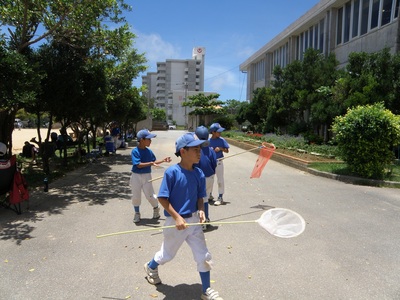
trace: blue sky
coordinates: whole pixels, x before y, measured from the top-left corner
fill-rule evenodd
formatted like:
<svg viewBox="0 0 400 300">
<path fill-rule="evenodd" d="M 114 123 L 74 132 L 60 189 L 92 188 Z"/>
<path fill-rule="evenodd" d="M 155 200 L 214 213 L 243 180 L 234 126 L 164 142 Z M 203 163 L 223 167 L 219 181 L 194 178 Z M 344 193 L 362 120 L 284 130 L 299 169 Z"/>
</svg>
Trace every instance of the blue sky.
<svg viewBox="0 0 400 300">
<path fill-rule="evenodd" d="M 200 46 L 206 48 L 205 63 L 205 91 L 219 93 L 222 101 L 233 99 L 242 101 L 246 100 L 246 74 L 239 72 L 239 65 L 320 1 L 318 0 L 251 0 L 243 1 L 221 0 L 186 1 L 180 0 L 139 0 L 135 1 L 126 1 L 133 7 L 133 11 L 126 14 L 127 19 L 137 37 L 134 47 L 141 53 L 145 53 L 148 62 L 149 72 L 156 72 L 156 62 L 161 62 L 167 59 L 187 59 L 191 58 L 193 47 Z M 141 86 L 141 77 L 134 81 L 136 86 Z"/>
</svg>

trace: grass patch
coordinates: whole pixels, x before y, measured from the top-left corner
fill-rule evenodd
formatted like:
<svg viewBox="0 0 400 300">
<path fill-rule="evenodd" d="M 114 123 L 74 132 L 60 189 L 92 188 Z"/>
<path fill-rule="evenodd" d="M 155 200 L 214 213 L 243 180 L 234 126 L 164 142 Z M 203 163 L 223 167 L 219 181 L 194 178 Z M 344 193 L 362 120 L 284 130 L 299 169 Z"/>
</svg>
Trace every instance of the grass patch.
<svg viewBox="0 0 400 300">
<path fill-rule="evenodd" d="M 231 138 L 243 142 L 247 142 L 259 144 L 261 142 L 265 142 L 272 143 L 279 149 L 291 150 L 294 151 L 301 150 L 305 153 L 314 153 L 320 156 L 328 158 L 332 158 L 337 157 L 337 147 L 333 145 L 327 144 L 320 144 L 322 145 L 308 143 L 302 136 L 294 136 L 285 134 L 279 135 L 270 133 L 268 134 L 249 134 L 241 132 L 235 131 L 228 131 L 223 133 L 223 137 Z"/>
<path fill-rule="evenodd" d="M 350 171 L 345 163 L 326 163 L 314 162 L 309 165 L 310 168 L 320 171 L 339 175 L 356 176 L 358 176 L 355 174 L 350 172 Z M 390 170 L 385 177 L 384 180 L 391 181 L 400 182 L 400 164 L 397 163 L 392 165 Z"/>
</svg>

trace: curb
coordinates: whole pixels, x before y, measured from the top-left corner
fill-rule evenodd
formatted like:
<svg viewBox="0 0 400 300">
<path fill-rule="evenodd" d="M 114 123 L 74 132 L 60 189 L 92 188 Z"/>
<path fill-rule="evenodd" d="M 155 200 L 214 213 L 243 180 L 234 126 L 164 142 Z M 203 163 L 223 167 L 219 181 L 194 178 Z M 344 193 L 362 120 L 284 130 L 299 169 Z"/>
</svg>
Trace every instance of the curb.
<svg viewBox="0 0 400 300">
<path fill-rule="evenodd" d="M 381 187 L 400 188 L 400 182 L 389 181 L 369 179 L 359 177 L 335 174 L 316 170 L 309 167 L 308 166 L 311 162 L 280 153 L 276 152 L 272 155 L 271 160 L 275 161 L 297 169 L 314 175 L 323 177 L 351 184 L 368 186 Z M 250 149 L 254 147 L 254 145 L 243 142 L 237 141 L 233 139 L 224 137 L 230 144 L 235 146 L 246 150 Z M 249 151 L 257 154 L 259 150 L 258 149 L 251 151 Z"/>
</svg>

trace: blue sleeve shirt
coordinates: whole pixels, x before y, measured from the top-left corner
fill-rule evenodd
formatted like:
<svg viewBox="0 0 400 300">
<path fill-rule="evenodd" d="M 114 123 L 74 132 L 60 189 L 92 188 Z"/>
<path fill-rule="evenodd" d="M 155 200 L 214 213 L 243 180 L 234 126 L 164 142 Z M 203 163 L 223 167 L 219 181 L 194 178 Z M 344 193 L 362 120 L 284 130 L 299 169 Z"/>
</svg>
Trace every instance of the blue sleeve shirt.
<svg viewBox="0 0 400 300">
<path fill-rule="evenodd" d="M 216 138 L 210 138 L 209 141 L 209 147 L 215 148 L 220 147 L 225 148 L 229 148 L 229 145 L 224 138 L 220 137 Z M 216 152 L 216 155 L 217 159 L 224 157 L 223 152 L 224 151 L 218 151 L 220 152 Z"/>
<path fill-rule="evenodd" d="M 192 171 L 181 168 L 180 164 L 177 164 L 170 167 L 165 171 L 158 195 L 159 198 L 167 198 L 174 209 L 181 215 L 194 213 L 198 210 L 197 203 L 198 199 L 206 196 L 205 174 L 196 166 Z M 170 216 L 168 212 L 164 210 L 165 216 Z"/>
<path fill-rule="evenodd" d="M 199 163 L 195 165 L 195 166 L 200 168 L 203 172 L 205 176 L 205 177 L 209 177 L 215 174 L 215 171 L 217 164 L 216 152 L 211 148 L 209 147 L 202 147 L 201 150 L 201 157 Z"/>
<path fill-rule="evenodd" d="M 132 168 L 132 172 L 142 174 L 147 173 L 151 173 L 151 166 L 140 168 L 136 167 L 141 163 L 152 162 L 156 160 L 156 158 L 154 154 L 151 149 L 147 148 L 147 146 L 144 150 L 137 147 L 132 150 L 131 155 L 133 167 Z"/>
</svg>

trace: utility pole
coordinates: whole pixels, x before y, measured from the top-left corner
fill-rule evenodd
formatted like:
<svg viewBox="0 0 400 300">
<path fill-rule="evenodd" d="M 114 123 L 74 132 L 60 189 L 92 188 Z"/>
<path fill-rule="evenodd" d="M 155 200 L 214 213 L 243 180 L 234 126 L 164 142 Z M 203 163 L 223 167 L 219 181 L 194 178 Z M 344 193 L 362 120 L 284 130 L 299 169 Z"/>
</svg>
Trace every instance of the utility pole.
<svg viewBox="0 0 400 300">
<path fill-rule="evenodd" d="M 187 100 L 188 88 L 188 82 L 186 81 L 183 83 L 185 87 L 185 95 L 184 102 L 188 101 Z M 183 107 L 185 108 L 185 129 L 188 129 L 188 123 L 187 110 L 187 106 Z"/>
<path fill-rule="evenodd" d="M 178 85 L 184 86 L 184 102 L 188 101 L 187 100 L 188 94 L 188 82 L 186 81 L 184 82 L 175 84 Z M 187 110 L 187 106 L 184 106 L 184 113 L 185 125 L 185 129 L 188 129 L 188 123 Z"/>
</svg>

